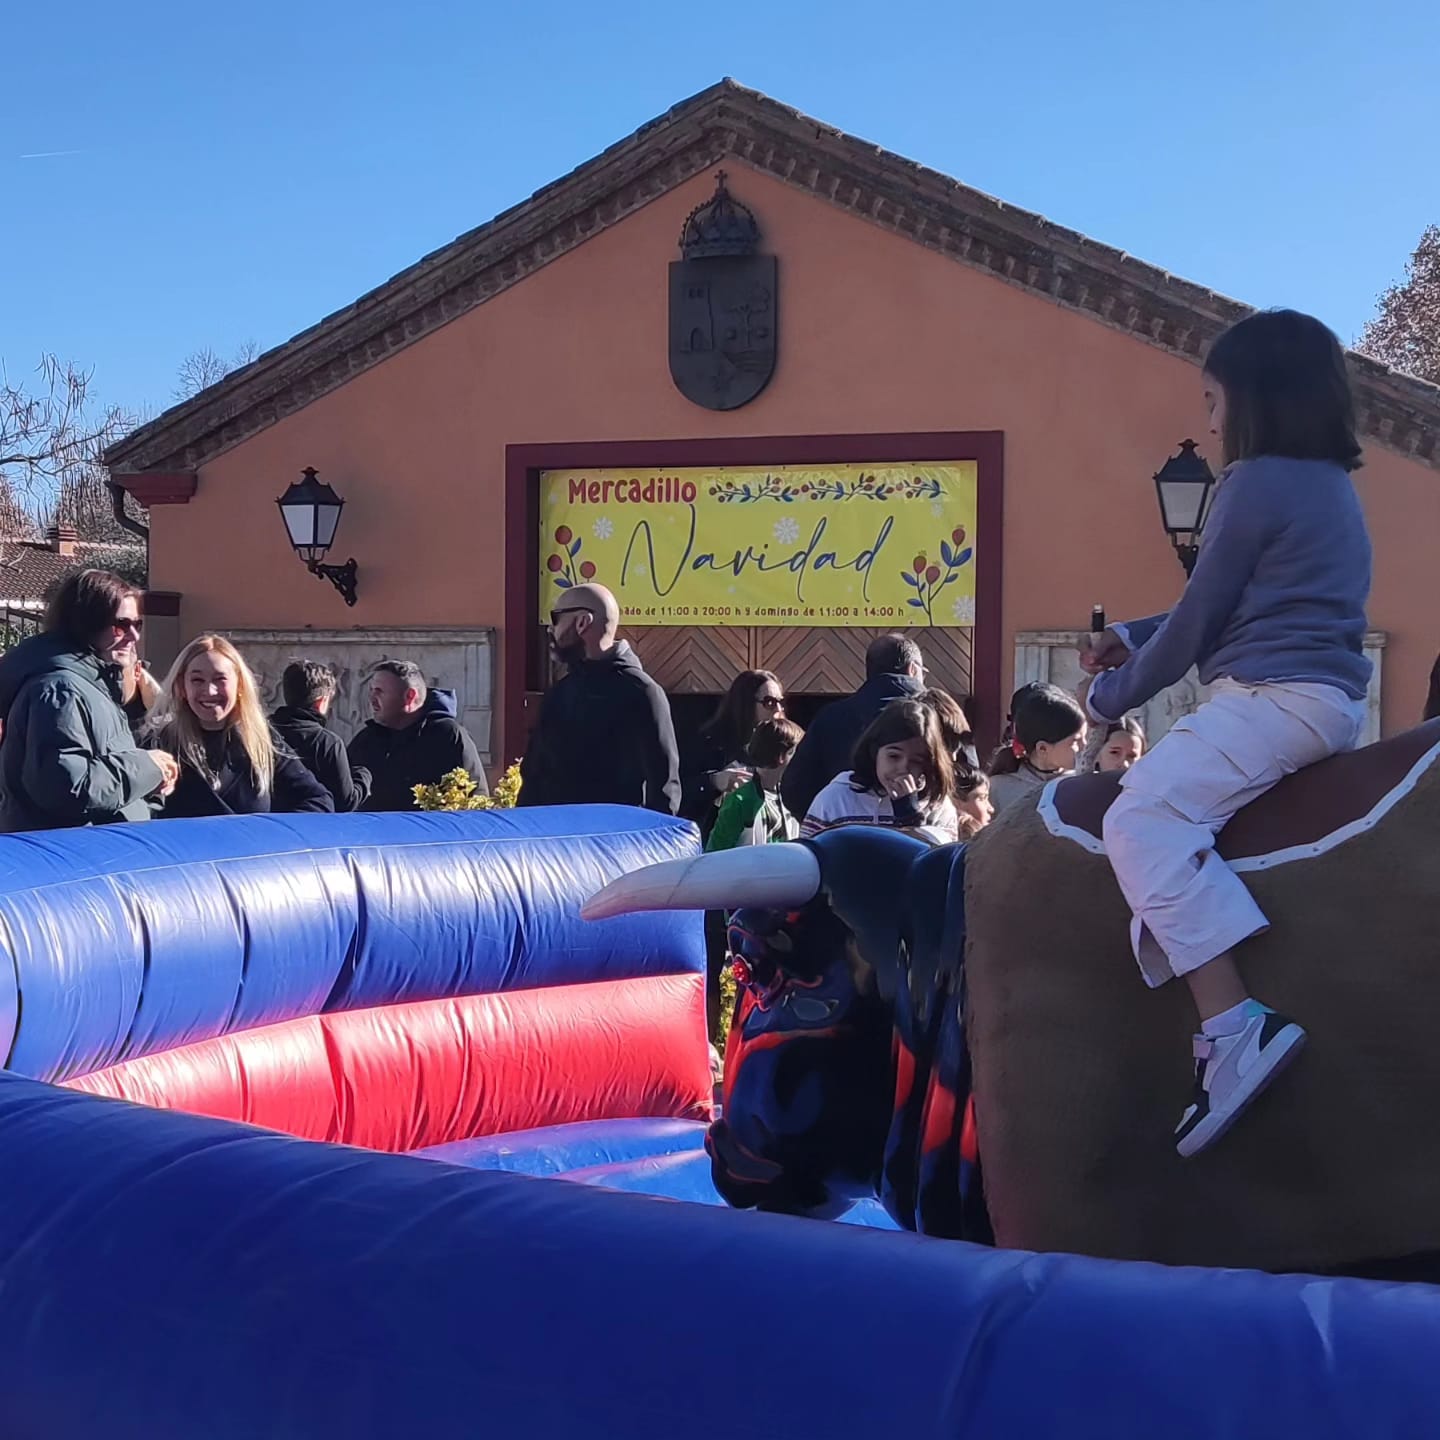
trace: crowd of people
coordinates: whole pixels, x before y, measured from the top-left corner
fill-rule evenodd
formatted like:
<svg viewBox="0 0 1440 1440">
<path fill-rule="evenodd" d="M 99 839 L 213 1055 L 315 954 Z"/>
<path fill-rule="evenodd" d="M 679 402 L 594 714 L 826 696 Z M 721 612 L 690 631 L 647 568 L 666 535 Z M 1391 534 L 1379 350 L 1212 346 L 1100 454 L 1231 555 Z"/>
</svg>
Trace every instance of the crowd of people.
<svg viewBox="0 0 1440 1440">
<path fill-rule="evenodd" d="M 267 717 L 255 675 L 238 649 L 222 635 L 200 635 L 183 648 L 162 681 L 153 678 L 137 656 L 143 625 L 137 591 L 116 574 L 91 568 L 69 576 L 50 602 L 42 632 L 12 648 L 0 662 L 0 831 L 31 831 L 160 819 L 244 814 L 414 809 L 414 788 L 462 767 L 483 791 L 487 782 L 478 748 L 457 720 L 454 695 L 429 688 L 420 669 L 409 661 L 383 660 L 369 679 L 372 718 L 346 747 L 327 725 L 339 682 L 332 668 L 312 661 L 294 661 L 282 675 L 283 705 Z"/>
</svg>

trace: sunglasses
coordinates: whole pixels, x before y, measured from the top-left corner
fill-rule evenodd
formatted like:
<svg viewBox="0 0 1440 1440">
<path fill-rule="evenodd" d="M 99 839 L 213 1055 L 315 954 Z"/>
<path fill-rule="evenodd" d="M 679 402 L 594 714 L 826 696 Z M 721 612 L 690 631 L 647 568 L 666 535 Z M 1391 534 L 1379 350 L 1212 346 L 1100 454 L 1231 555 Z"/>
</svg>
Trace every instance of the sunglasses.
<svg viewBox="0 0 1440 1440">
<path fill-rule="evenodd" d="M 550 619 L 551 629 L 559 626 L 565 616 L 573 614 L 585 614 L 595 618 L 595 612 L 587 607 L 568 607 L 550 612 Z"/>
<path fill-rule="evenodd" d="M 126 630 L 138 636 L 143 631 L 144 623 L 142 619 L 125 617 L 127 618 L 117 618 L 112 621 L 112 628 L 118 630 Z"/>
</svg>

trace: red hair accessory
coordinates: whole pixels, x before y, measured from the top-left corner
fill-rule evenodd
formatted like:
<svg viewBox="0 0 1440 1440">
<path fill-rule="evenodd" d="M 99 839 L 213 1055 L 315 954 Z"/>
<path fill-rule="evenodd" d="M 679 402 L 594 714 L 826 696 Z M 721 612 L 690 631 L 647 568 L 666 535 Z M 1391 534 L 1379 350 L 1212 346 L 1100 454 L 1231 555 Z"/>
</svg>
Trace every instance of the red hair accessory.
<svg viewBox="0 0 1440 1440">
<path fill-rule="evenodd" d="M 1011 744 L 1011 750 L 1016 759 L 1023 760 L 1026 755 L 1026 750 L 1022 741 L 1017 737 L 1012 737 Z"/>
</svg>

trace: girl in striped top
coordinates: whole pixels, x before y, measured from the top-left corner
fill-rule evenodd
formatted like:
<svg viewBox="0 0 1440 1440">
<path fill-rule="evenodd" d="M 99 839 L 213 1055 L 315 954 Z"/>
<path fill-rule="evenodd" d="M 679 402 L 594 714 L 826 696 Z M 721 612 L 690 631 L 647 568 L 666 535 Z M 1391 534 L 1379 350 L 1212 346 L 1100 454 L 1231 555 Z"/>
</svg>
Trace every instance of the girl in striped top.
<svg viewBox="0 0 1440 1440">
<path fill-rule="evenodd" d="M 883 708 L 858 741 L 851 769 L 837 776 L 818 794 L 803 822 L 802 835 L 810 836 L 842 824 L 890 825 L 937 844 L 955 843 L 959 837 L 958 815 L 951 796 L 954 786 L 954 763 L 940 733 L 938 718 L 931 707 L 919 701 L 895 700 Z"/>
</svg>

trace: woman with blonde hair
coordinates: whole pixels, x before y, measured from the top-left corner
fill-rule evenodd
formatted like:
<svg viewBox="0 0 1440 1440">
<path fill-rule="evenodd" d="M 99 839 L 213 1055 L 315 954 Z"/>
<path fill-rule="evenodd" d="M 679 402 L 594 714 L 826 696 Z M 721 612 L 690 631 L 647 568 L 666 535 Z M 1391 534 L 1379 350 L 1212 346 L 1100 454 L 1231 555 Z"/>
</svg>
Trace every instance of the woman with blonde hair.
<svg viewBox="0 0 1440 1440">
<path fill-rule="evenodd" d="M 163 805 L 162 818 L 279 812 L 330 812 L 334 804 L 329 794 L 284 743 L 277 740 L 264 713 L 253 674 L 231 642 L 218 635 L 202 635 L 188 644 L 173 664 L 144 728 L 145 744 L 173 753 L 180 765 L 180 779 Z"/>
</svg>

